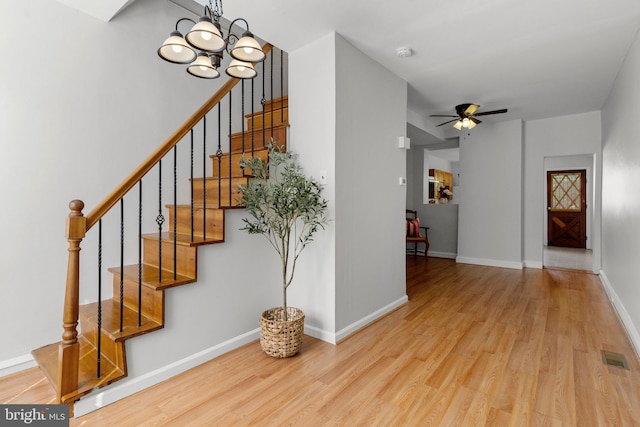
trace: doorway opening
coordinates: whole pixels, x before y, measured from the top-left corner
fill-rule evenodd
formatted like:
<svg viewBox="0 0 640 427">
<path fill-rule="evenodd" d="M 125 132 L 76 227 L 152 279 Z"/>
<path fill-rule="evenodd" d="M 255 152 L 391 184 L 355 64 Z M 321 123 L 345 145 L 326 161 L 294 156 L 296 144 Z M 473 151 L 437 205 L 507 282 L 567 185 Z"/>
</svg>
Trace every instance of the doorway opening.
<svg viewBox="0 0 640 427">
<path fill-rule="evenodd" d="M 547 230 L 548 234 L 547 238 L 548 246 L 586 249 L 586 212 L 587 208 L 586 197 L 586 170 L 568 170 L 564 171 L 547 171 Z"/>
<path fill-rule="evenodd" d="M 552 157 L 545 158 L 544 163 L 545 184 L 544 189 L 544 233 L 543 266 L 547 268 L 563 268 L 592 272 L 594 268 L 594 263 L 592 249 L 592 229 L 594 198 L 594 155 L 583 155 Z"/>
</svg>

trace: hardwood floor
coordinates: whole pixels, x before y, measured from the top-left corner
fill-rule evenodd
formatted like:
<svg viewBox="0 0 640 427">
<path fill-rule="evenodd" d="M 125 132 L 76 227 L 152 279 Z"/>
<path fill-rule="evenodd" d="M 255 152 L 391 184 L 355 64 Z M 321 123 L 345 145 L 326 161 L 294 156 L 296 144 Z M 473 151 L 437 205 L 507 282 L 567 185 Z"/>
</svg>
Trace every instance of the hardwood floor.
<svg viewBox="0 0 640 427">
<path fill-rule="evenodd" d="M 407 257 L 407 280 L 409 303 L 335 346 L 307 337 L 300 354 L 288 360 L 273 359 L 263 354 L 257 341 L 112 405 L 72 421 L 71 426 L 171 426 L 290 425 L 473 426 L 640 426 L 640 364 L 597 276 L 569 271 L 527 269 L 523 271 L 458 264 L 451 260 Z M 50 402 L 54 393 L 36 368 L 0 380 L 0 401 L 7 403 L 31 403 Z M 601 349 L 625 354 L 631 370 L 605 366 L 601 360 Z"/>
</svg>

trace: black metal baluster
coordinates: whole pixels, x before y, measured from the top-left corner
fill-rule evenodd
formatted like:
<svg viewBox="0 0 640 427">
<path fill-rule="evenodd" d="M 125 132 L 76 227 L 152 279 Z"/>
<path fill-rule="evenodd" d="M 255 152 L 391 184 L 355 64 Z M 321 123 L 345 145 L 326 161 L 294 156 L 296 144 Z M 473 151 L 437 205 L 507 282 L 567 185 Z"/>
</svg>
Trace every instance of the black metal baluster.
<svg viewBox="0 0 640 427">
<path fill-rule="evenodd" d="M 139 200 L 138 223 L 138 327 L 140 327 L 142 322 L 141 316 L 142 304 L 142 209 L 143 199 L 142 178 L 139 181 Z"/>
<path fill-rule="evenodd" d="M 191 243 L 194 239 L 194 178 L 194 134 L 193 127 L 190 131 L 190 198 L 191 196 L 190 203 L 191 229 Z"/>
<path fill-rule="evenodd" d="M 228 97 L 229 95 L 229 146 L 231 149 L 232 139 L 232 91 L 230 91 Z M 232 183 L 233 179 L 232 168 L 232 160 L 231 151 L 230 149 L 229 162 L 229 206 L 232 206 Z"/>
<path fill-rule="evenodd" d="M 156 222 L 158 225 L 158 283 L 162 283 L 162 226 L 165 221 L 165 219 L 162 213 L 162 160 L 158 160 L 159 173 L 158 196 L 158 215 L 156 218 Z"/>
<path fill-rule="evenodd" d="M 266 147 L 266 143 L 265 124 L 266 114 L 265 107 L 266 103 L 265 68 L 265 64 L 266 60 L 262 62 L 262 96 L 261 100 L 262 110 L 262 144 L 263 148 Z"/>
<path fill-rule="evenodd" d="M 217 118 L 218 140 L 218 144 L 217 148 L 216 155 L 218 162 L 218 207 L 221 207 L 221 180 L 222 176 L 221 165 L 221 161 L 223 154 L 221 147 L 221 101 L 217 105 Z M 229 149 L 229 154 L 231 151 L 231 146 Z"/>
<path fill-rule="evenodd" d="M 274 112 L 273 98 L 274 94 L 273 87 L 273 49 L 270 53 L 270 122 L 271 138 L 275 137 L 274 136 L 274 131 L 273 127 L 274 121 L 274 117 L 273 110 Z"/>
<path fill-rule="evenodd" d="M 284 86 L 283 65 L 283 56 L 284 54 L 282 50 L 280 50 L 280 93 L 281 105 L 280 103 L 281 111 L 281 123 L 284 123 L 284 99 L 283 101 L 284 93 Z"/>
<path fill-rule="evenodd" d="M 120 301 L 120 313 L 119 320 L 120 332 L 124 331 L 123 330 L 123 321 L 124 299 L 124 200 L 122 197 L 120 200 L 120 261 L 120 281 L 119 285 L 120 287 L 119 291 Z"/>
<path fill-rule="evenodd" d="M 207 182 L 206 175 L 206 114 L 203 118 L 203 165 L 202 163 L 203 169 L 203 204 L 204 202 L 203 211 L 203 241 L 206 240 L 206 219 L 207 197 L 207 193 L 206 186 Z"/>
<path fill-rule="evenodd" d="M 97 378 L 101 378 L 101 340 L 102 318 L 102 280 L 101 276 L 102 272 L 102 219 L 100 219 L 98 223 L 98 297 L 97 320 Z"/>
<path fill-rule="evenodd" d="M 255 94 L 254 79 L 251 79 L 251 115 L 252 119 L 251 134 L 251 151 L 252 157 L 254 156 L 255 146 L 254 140 L 255 132 L 255 114 L 254 110 Z"/>
<path fill-rule="evenodd" d="M 245 80 L 242 80 L 241 83 L 241 137 L 242 153 L 246 152 L 245 151 L 245 119 L 244 121 L 245 113 Z"/>
<path fill-rule="evenodd" d="M 174 146 L 173 179 L 174 177 L 173 184 L 174 201 L 173 206 L 173 276 L 174 282 L 177 278 L 177 214 L 178 216 L 177 207 L 177 146 L 178 145 Z"/>
</svg>

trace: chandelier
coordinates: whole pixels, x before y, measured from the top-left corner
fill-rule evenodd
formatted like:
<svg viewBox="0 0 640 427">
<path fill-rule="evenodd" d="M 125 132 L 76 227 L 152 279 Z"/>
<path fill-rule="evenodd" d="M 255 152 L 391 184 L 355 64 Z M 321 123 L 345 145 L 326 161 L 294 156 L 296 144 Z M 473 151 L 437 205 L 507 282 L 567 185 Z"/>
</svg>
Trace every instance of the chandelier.
<svg viewBox="0 0 640 427">
<path fill-rule="evenodd" d="M 219 70 L 225 49 L 233 58 L 225 71 L 227 75 L 240 79 L 251 79 L 257 75 L 253 63 L 262 62 L 266 56 L 261 47 L 249 30 L 249 23 L 244 18 L 237 18 L 232 21 L 225 38 L 219 21 L 223 13 L 222 6 L 222 0 L 209 0 L 209 6 L 205 5 L 204 14 L 197 23 L 189 18 L 182 18 L 177 21 L 175 29 L 158 50 L 158 55 L 166 61 L 177 64 L 189 64 L 186 71 L 197 78 L 214 79 L 220 76 Z M 190 21 L 193 25 L 183 38 L 177 27 L 184 21 Z M 232 32 L 233 25 L 240 21 L 244 22 L 246 29 L 239 37 Z"/>
</svg>

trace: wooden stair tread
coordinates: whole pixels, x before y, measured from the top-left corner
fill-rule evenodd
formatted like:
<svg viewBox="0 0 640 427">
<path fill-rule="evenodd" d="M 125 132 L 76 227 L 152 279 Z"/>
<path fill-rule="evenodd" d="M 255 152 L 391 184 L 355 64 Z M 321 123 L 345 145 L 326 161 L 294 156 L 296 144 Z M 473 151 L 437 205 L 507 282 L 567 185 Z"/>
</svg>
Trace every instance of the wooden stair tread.
<svg viewBox="0 0 640 427">
<path fill-rule="evenodd" d="M 251 155 L 251 150 L 245 147 L 245 151 L 239 151 L 225 152 L 221 157 L 226 159 L 227 158 L 231 155 L 235 156 L 243 153 L 247 155 Z M 268 152 L 268 147 L 261 147 L 257 148 L 257 147 L 252 151 L 255 153 L 259 153 Z M 217 155 L 214 154 L 209 156 L 213 160 L 217 159 Z"/>
<path fill-rule="evenodd" d="M 101 358 L 101 377 L 97 379 L 97 349 L 87 340 L 81 336 L 77 339 L 80 345 L 80 357 L 78 373 L 78 391 L 62 397 L 62 403 L 70 403 L 89 393 L 94 389 L 106 386 L 126 376 L 124 372 L 104 357 Z M 60 341 L 34 350 L 32 353 L 40 368 L 54 388 L 56 387 L 56 381 L 58 369 L 58 352 Z"/>
<path fill-rule="evenodd" d="M 175 280 L 172 270 L 163 269 L 161 273 L 161 281 L 158 280 L 158 267 L 152 265 L 142 264 L 142 284 L 152 289 L 159 290 L 191 283 L 196 282 L 195 278 L 183 275 L 177 274 Z M 124 266 L 123 271 L 124 277 L 134 282 L 138 281 L 139 273 L 138 264 Z M 120 267 L 112 267 L 107 270 L 116 275 L 120 275 Z"/>
<path fill-rule="evenodd" d="M 219 239 L 211 237 L 207 237 L 205 240 L 202 236 L 193 235 L 193 241 L 190 234 L 176 233 L 176 244 L 180 246 L 185 246 L 189 247 L 205 245 L 210 244 L 216 244 L 224 242 L 224 239 Z M 173 242 L 174 233 L 164 232 L 162 234 L 162 240 L 165 242 Z M 149 233 L 141 235 L 144 239 L 155 240 L 159 240 L 158 233 Z"/>
<path fill-rule="evenodd" d="M 236 176 L 232 176 L 231 178 L 227 177 L 201 177 L 193 178 L 193 181 L 216 181 L 220 180 L 221 182 L 225 182 L 225 183 L 231 180 L 235 182 L 241 180 L 245 180 L 245 182 L 248 178 L 249 177 L 243 175 L 240 175 Z"/>
<path fill-rule="evenodd" d="M 163 328 L 162 324 L 144 316 L 141 316 L 141 326 L 137 326 L 138 312 L 124 305 L 123 308 L 123 329 L 121 332 L 119 327 L 120 303 L 112 299 L 102 301 L 102 314 L 101 331 L 115 342 L 121 341 L 153 331 Z M 80 316 L 92 323 L 97 325 L 97 320 L 98 302 L 80 305 Z"/>
</svg>

